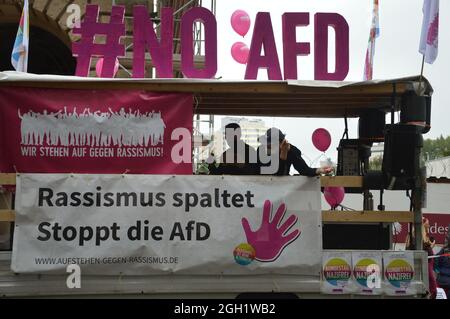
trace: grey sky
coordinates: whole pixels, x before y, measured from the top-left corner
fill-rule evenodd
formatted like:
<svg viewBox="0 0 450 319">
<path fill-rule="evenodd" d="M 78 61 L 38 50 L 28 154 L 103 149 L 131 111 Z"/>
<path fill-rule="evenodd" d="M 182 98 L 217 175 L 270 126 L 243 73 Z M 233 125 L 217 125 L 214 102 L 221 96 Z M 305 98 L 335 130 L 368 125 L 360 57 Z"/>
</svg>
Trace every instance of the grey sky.
<svg viewBox="0 0 450 319">
<path fill-rule="evenodd" d="M 362 80 L 364 61 L 371 20 L 372 0 L 256 0 L 217 0 L 217 12 L 219 43 L 219 69 L 217 75 L 227 79 L 243 80 L 246 66 L 239 65 L 231 58 L 230 49 L 234 42 L 241 41 L 250 45 L 254 19 L 257 12 L 265 11 L 271 14 L 280 61 L 282 64 L 281 25 L 281 17 L 284 12 L 311 12 L 310 21 L 313 22 L 313 15 L 317 12 L 336 12 L 345 17 L 350 27 L 350 70 L 346 80 L 357 81 Z M 385 79 L 420 74 L 422 57 L 418 52 L 418 48 L 422 22 L 422 10 L 423 0 L 380 0 L 380 20 L 381 36 L 377 39 L 374 69 L 374 79 Z M 431 82 L 435 90 L 433 97 L 432 130 L 424 138 L 450 135 L 449 116 L 446 108 L 450 107 L 450 95 L 446 91 L 446 77 L 450 72 L 450 42 L 450 0 L 440 0 L 440 11 L 439 56 L 433 65 L 425 65 L 425 75 Z M 343 120 L 276 118 L 264 118 L 268 126 L 277 126 L 287 133 L 287 139 L 302 150 L 308 160 L 321 156 L 311 143 L 311 134 L 317 127 L 326 127 L 334 139 L 332 145 L 326 154 L 336 160 L 336 148 L 342 135 L 344 127 Z M 248 12 L 252 20 L 252 27 L 244 39 L 234 32 L 230 25 L 230 17 L 237 8 Z M 299 79 L 306 80 L 313 79 L 314 57 L 298 57 Z M 297 30 L 297 39 L 310 42 L 313 49 L 313 25 Z M 357 121 L 353 120 L 350 124 L 350 136 L 357 137 Z M 265 72 L 261 70 L 258 79 L 267 79 Z"/>
</svg>

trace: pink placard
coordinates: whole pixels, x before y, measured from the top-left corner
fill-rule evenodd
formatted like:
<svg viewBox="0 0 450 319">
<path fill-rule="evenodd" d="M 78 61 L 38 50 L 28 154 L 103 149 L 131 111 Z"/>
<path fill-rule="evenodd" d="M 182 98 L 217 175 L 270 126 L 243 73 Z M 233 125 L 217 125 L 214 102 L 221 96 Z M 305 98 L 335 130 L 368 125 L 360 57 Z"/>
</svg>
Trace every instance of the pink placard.
<svg viewBox="0 0 450 319">
<path fill-rule="evenodd" d="M 284 69 L 284 80 L 294 79 L 298 79 L 297 68 L 297 56 L 306 56 L 310 54 L 310 43 L 304 42 L 297 42 L 296 37 L 296 30 L 298 26 L 309 26 L 309 13 L 285 13 L 282 18 L 283 32 L 283 47 Z"/>
<path fill-rule="evenodd" d="M 172 159 L 171 150 L 180 143 L 171 137 L 175 129 L 182 128 L 192 133 L 193 99 L 192 94 L 154 93 L 137 90 L 82 90 L 25 88 L 0 88 L 0 102 L 2 109 L 0 116 L 0 172 L 48 173 L 111 173 L 192 174 L 192 163 L 178 163 Z M 191 155 L 191 141 L 187 141 L 188 151 Z"/>
<path fill-rule="evenodd" d="M 336 13 L 317 13 L 315 16 L 315 51 L 315 80 L 321 80 L 344 81 L 349 71 L 349 27 L 347 22 L 344 17 Z M 334 72 L 330 72 L 328 68 L 328 27 L 330 26 L 334 28 L 336 36 L 335 64 L 336 68 Z"/>
<path fill-rule="evenodd" d="M 210 10 L 200 7 L 194 7 L 187 11 L 183 16 L 181 22 L 181 60 L 182 72 L 186 78 L 203 78 L 207 79 L 212 78 L 216 75 L 217 69 L 217 23 L 215 17 Z M 205 48 L 205 66 L 201 69 L 196 69 L 194 62 L 194 51 L 193 24 L 197 21 L 201 21 L 204 26 L 204 30 L 205 40 L 204 44 Z"/>
<path fill-rule="evenodd" d="M 160 32 L 160 38 L 159 42 L 155 32 L 153 24 L 149 17 L 145 6 L 134 6 L 133 11 L 134 22 L 133 27 L 133 78 L 145 78 L 145 53 L 147 48 L 151 56 L 152 64 L 155 68 L 156 76 L 160 78 L 173 78 L 173 61 L 172 57 L 173 53 L 173 8 L 162 8 L 161 13 L 161 19 L 159 28 Z"/>
<path fill-rule="evenodd" d="M 259 12 L 256 17 L 248 61 L 245 75 L 245 79 L 252 80 L 257 79 L 258 72 L 260 68 L 267 69 L 267 72 L 269 80 L 282 80 L 282 76 L 279 61 L 272 25 L 270 14 L 269 12 Z M 264 50 L 264 55 L 260 55 L 263 48 Z"/>
<path fill-rule="evenodd" d="M 80 35 L 80 39 L 72 44 L 73 55 L 77 57 L 76 76 L 87 77 L 89 73 L 92 56 L 104 57 L 101 77 L 110 78 L 114 77 L 114 70 L 117 57 L 121 57 L 125 56 L 125 46 L 120 43 L 121 37 L 125 35 L 125 26 L 124 22 L 125 6 L 113 6 L 111 12 L 110 23 L 102 23 L 98 22 L 99 12 L 99 5 L 87 5 L 84 19 L 81 23 L 80 28 L 73 28 L 73 34 Z M 106 40 L 104 44 L 94 43 L 94 37 L 97 35 L 106 35 Z"/>
<path fill-rule="evenodd" d="M 299 79 L 297 61 L 298 56 L 308 56 L 311 52 L 311 45 L 307 42 L 297 42 L 297 28 L 310 25 L 309 13 L 301 12 L 288 12 L 282 15 L 283 61 L 284 78 L 281 70 L 270 13 L 261 11 L 256 17 L 248 58 L 243 56 L 236 59 L 237 53 L 233 50 L 237 63 L 247 63 L 244 79 L 257 80 L 259 69 L 266 69 L 269 80 Z M 125 48 L 120 42 L 121 36 L 125 35 L 124 14 L 124 6 L 113 6 L 109 23 L 98 23 L 99 8 L 97 5 L 87 5 L 85 18 L 80 28 L 74 28 L 73 33 L 81 35 L 81 40 L 73 44 L 73 52 L 77 59 L 76 76 L 88 76 L 92 56 L 105 57 L 101 77 L 113 77 L 116 58 L 125 55 Z M 206 8 L 196 6 L 186 11 L 181 18 L 180 34 L 181 56 L 181 70 L 185 78 L 214 78 L 218 69 L 217 44 L 217 23 L 214 14 Z M 172 8 L 161 8 L 159 38 L 154 30 L 154 26 L 148 15 L 146 7 L 137 5 L 133 11 L 134 22 L 133 27 L 133 78 L 145 78 L 145 54 L 148 49 L 158 78 L 173 78 L 173 68 L 174 12 Z M 330 80 L 341 81 L 345 79 L 349 71 L 349 27 L 345 18 L 336 13 L 316 13 L 314 19 L 314 80 Z M 204 38 L 204 66 L 197 69 L 195 61 L 194 24 L 199 21 L 203 24 Z M 335 70 L 329 70 L 328 56 L 329 34 L 329 27 L 334 28 L 336 37 Z M 93 43 L 95 35 L 103 34 L 107 36 L 106 44 Z"/>
</svg>

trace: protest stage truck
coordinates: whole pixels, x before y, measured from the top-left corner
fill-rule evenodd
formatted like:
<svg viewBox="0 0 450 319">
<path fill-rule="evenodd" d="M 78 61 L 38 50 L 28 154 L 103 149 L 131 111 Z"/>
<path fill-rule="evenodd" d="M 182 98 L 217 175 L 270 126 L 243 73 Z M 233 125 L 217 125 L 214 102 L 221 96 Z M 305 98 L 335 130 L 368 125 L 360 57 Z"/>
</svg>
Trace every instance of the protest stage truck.
<svg viewBox="0 0 450 319">
<path fill-rule="evenodd" d="M 420 162 L 421 136 L 429 129 L 432 87 L 425 78 L 414 77 L 382 81 L 356 82 L 296 81 L 240 81 L 177 79 L 120 79 L 86 78 L 1 72 L 0 76 L 1 166 L 0 184 L 5 186 L 0 220 L 3 228 L 11 227 L 12 251 L 0 251 L 0 296 L 49 296 L 242 297 L 271 293 L 286 293 L 293 297 L 348 298 L 424 298 L 428 287 L 427 253 L 422 250 L 421 222 L 424 197 L 424 176 Z M 312 178 L 297 176 L 209 176 L 192 174 L 192 119 L 194 114 L 360 119 L 359 139 L 343 138 L 340 144 L 337 175 Z M 322 187 L 345 187 L 348 193 L 361 194 L 362 211 L 321 210 L 321 191 Z M 415 230 L 410 251 L 393 251 L 390 225 L 395 222 L 410 223 Z M 382 196 L 384 190 L 409 191 L 412 208 L 408 211 L 391 211 Z M 369 170 L 367 146 L 379 141 L 385 141 L 383 170 Z M 370 192 L 380 192 L 380 204 L 374 209 Z M 354 233 L 353 240 L 343 239 L 343 230 Z M 401 111 L 401 123 L 394 123 L 394 113 Z M 357 157 L 348 156 L 348 150 L 357 150 Z M 391 122 L 385 125 L 386 114 L 391 114 Z"/>
</svg>

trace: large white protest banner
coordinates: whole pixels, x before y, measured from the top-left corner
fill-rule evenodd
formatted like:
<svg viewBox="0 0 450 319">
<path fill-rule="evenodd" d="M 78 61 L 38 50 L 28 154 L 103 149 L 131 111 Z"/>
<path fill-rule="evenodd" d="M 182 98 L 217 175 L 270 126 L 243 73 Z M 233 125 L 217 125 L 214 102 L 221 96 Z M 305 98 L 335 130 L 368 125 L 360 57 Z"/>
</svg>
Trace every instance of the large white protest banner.
<svg viewBox="0 0 450 319">
<path fill-rule="evenodd" d="M 270 273 L 315 276 L 320 275 L 321 247 L 320 183 L 318 179 L 302 177 L 224 176 L 109 175 L 31 174 L 19 174 L 17 178 L 16 223 L 11 270 L 18 273 L 64 273 L 68 264 L 78 264 L 84 274 L 123 274 L 132 275 L 172 273 L 177 274 L 263 274 Z"/>
</svg>

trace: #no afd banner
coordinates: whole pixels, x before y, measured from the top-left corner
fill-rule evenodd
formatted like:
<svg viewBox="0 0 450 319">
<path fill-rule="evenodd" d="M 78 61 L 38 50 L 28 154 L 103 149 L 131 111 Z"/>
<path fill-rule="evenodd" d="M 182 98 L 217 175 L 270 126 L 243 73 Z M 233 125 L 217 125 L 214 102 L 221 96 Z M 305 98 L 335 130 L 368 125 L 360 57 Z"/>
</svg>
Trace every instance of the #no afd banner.
<svg viewBox="0 0 450 319">
<path fill-rule="evenodd" d="M 179 140 L 172 140 L 172 132 L 177 128 L 185 128 L 188 133 L 192 132 L 192 94 L 153 93 L 137 90 L 82 90 L 3 87 L 0 91 L 0 172 L 41 173 L 123 173 L 192 174 L 192 164 L 188 163 L 177 164 L 172 161 L 171 152 Z M 191 156 L 190 141 L 186 141 L 189 147 L 182 149 Z"/>
<path fill-rule="evenodd" d="M 19 174 L 17 178 L 16 221 L 11 269 L 18 273 L 65 273 L 68 264 L 78 264 L 84 274 L 131 275 L 174 273 L 179 274 L 267 274 L 274 273 L 319 276 L 320 272 L 322 237 L 321 231 L 320 186 L 318 179 L 305 177 L 217 176 L 118 175 Z"/>
</svg>

